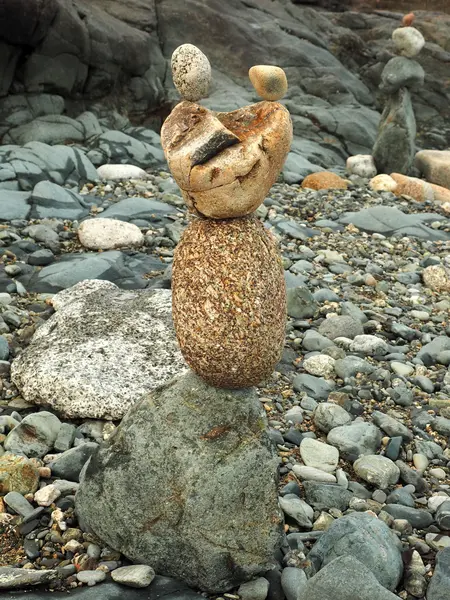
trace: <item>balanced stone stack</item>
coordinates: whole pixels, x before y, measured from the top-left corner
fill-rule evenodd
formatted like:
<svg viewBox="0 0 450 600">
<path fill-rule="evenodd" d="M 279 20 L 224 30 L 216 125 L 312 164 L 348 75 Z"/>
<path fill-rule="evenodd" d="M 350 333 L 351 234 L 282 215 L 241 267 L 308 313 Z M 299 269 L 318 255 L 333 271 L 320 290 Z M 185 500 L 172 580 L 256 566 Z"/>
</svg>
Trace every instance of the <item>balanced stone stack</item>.
<svg viewBox="0 0 450 600">
<path fill-rule="evenodd" d="M 252 212 L 259 207 L 278 176 L 290 147 L 292 139 L 292 126 L 289 113 L 277 100 L 286 93 L 287 83 L 284 71 L 278 67 L 261 65 L 250 68 L 250 80 L 264 101 L 227 113 L 215 113 L 191 101 L 184 100 L 177 105 L 163 125 L 161 139 L 169 166 L 193 217 L 175 252 L 173 267 L 173 317 L 178 340 L 185 360 L 194 371 L 212 385 L 228 388 L 240 388 L 256 385 L 271 374 L 281 355 L 285 337 L 286 297 L 283 267 L 274 239 Z M 194 46 L 184 45 L 173 56 L 174 82 L 182 96 L 197 101 L 205 91 L 201 74 L 206 72 L 205 62 L 207 58 Z"/>
<path fill-rule="evenodd" d="M 379 173 L 393 173 L 408 174 L 413 163 L 415 152 L 416 123 L 411 98 L 410 90 L 417 90 L 423 86 L 425 74 L 421 65 L 413 59 L 423 48 L 425 41 L 421 33 L 413 27 L 408 26 L 397 29 L 393 32 L 392 37 L 398 56 L 394 57 L 388 61 L 382 73 L 380 88 L 388 97 L 381 119 L 377 137 L 373 150 L 373 156 Z"/>
<path fill-rule="evenodd" d="M 288 111 L 277 101 L 288 89 L 284 71 L 270 65 L 251 68 L 250 79 L 264 101 L 229 113 L 214 113 L 195 103 L 209 91 L 210 67 L 207 58 L 196 46 L 183 45 L 174 52 L 172 62 L 174 81 L 183 98 L 163 125 L 162 140 L 168 163 L 193 216 L 175 252 L 173 270 L 173 317 L 180 348 L 191 370 L 147 395 L 131 408 L 109 441 L 93 455 L 82 474 L 75 507 L 82 526 L 134 562 L 149 564 L 158 574 L 173 576 L 207 592 L 223 592 L 273 568 L 283 540 L 283 515 L 278 502 L 278 460 L 267 430 L 266 418 L 255 389 L 221 389 L 251 387 L 270 375 L 280 357 L 285 339 L 286 297 L 283 266 L 274 239 L 254 214 L 279 174 L 292 140 L 292 126 Z"/>
</svg>

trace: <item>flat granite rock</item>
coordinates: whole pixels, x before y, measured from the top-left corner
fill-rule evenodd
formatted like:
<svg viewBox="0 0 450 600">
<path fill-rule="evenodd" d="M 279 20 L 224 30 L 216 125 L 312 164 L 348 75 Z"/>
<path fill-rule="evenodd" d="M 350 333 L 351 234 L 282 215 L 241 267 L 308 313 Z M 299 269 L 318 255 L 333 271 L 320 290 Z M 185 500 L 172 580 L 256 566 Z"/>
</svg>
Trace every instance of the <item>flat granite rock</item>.
<svg viewBox="0 0 450 600">
<path fill-rule="evenodd" d="M 11 374 L 26 401 L 49 406 L 69 417 L 120 419 L 132 404 L 138 400 L 149 390 L 166 381 L 186 368 L 177 344 L 171 318 L 171 294 L 169 290 L 142 291 L 122 291 L 110 282 L 86 280 L 52 298 L 57 312 L 37 330 L 30 345 L 13 363 Z"/>
</svg>

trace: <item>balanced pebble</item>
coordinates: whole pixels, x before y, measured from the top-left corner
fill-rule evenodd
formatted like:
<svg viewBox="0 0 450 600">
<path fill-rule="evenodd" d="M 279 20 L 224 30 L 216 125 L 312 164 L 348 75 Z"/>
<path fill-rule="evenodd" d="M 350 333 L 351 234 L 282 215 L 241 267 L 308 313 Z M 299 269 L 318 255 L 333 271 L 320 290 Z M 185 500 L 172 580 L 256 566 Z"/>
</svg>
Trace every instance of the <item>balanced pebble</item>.
<svg viewBox="0 0 450 600">
<path fill-rule="evenodd" d="M 268 101 L 275 101 L 284 97 L 288 89 L 288 85 L 286 75 L 283 69 L 279 67 L 267 65 L 259 65 L 251 67 L 249 71 L 249 78 L 255 90 L 260 97 Z"/>
<path fill-rule="evenodd" d="M 393 31 L 392 37 L 396 50 L 399 55 L 411 58 L 419 54 L 425 44 L 425 39 L 420 31 L 413 27 L 401 27 Z"/>
<path fill-rule="evenodd" d="M 198 100 L 207 96 L 211 81 L 211 67 L 208 58 L 195 46 L 191 44 L 184 44 L 175 49 L 172 55 L 171 64 L 174 85 L 183 99 L 193 102 L 197 102 Z"/>
</svg>

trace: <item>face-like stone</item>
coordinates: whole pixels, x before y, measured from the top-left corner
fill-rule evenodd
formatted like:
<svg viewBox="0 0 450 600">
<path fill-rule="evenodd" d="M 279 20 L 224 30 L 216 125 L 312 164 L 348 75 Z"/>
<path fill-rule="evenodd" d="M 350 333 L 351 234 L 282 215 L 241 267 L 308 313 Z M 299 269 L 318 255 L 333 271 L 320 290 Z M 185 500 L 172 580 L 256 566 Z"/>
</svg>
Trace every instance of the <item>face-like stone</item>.
<svg viewBox="0 0 450 600">
<path fill-rule="evenodd" d="M 174 85 L 184 100 L 195 102 L 207 96 L 211 81 L 211 67 L 208 58 L 195 46 L 191 44 L 183 44 L 176 49 L 172 54 L 171 65 Z"/>
<path fill-rule="evenodd" d="M 170 170 L 181 189 L 186 202 L 191 211 L 199 215 L 217 219 L 240 217 L 253 212 L 264 200 L 271 187 L 276 180 L 289 150 L 292 139 L 292 125 L 288 111 L 281 104 L 270 102 L 262 102 L 227 113 L 214 113 L 194 103 L 183 102 L 176 106 L 162 127 L 161 140 Z"/>
<path fill-rule="evenodd" d="M 287 79 L 284 70 L 279 67 L 267 65 L 258 65 L 250 68 L 249 73 L 250 80 L 258 95 L 265 100 L 270 101 L 275 101 L 284 97 L 287 91 L 288 87 Z"/>
<path fill-rule="evenodd" d="M 284 343 L 286 311 L 285 285 L 282 264 L 273 238 L 258 219 L 251 217 L 227 220 L 194 219 L 185 231 L 174 255 L 172 288 L 174 325 L 183 356 L 191 368 L 209 383 L 218 387 L 240 388 L 256 385 L 271 374 L 280 357 Z"/>
</svg>

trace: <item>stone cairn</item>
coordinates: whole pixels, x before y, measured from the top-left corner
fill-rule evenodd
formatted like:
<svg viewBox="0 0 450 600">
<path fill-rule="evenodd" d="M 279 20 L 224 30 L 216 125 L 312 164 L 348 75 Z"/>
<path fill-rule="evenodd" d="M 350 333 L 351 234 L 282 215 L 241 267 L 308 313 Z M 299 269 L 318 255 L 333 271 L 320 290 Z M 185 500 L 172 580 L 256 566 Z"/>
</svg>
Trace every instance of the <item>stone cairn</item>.
<svg viewBox="0 0 450 600">
<path fill-rule="evenodd" d="M 173 315 L 176 332 L 183 356 L 191 368 L 211 385 L 228 388 L 242 388 L 255 385 L 271 374 L 281 355 L 285 337 L 286 295 L 282 262 L 274 239 L 254 214 L 278 177 L 292 141 L 292 125 L 288 111 L 276 101 L 286 94 L 287 82 L 284 70 L 273 66 L 253 66 L 248 74 L 256 91 L 263 101 L 228 113 L 215 113 L 195 103 L 207 94 L 210 69 L 208 59 L 194 46 L 185 44 L 173 53 L 172 66 L 174 83 L 183 99 L 174 109 L 162 127 L 161 139 L 169 167 L 193 216 L 175 252 L 173 266 Z"/>
<path fill-rule="evenodd" d="M 222 593 L 276 567 L 276 555 L 283 543 L 283 516 L 278 500 L 278 458 L 268 434 L 266 417 L 253 385 L 270 375 L 281 354 L 285 337 L 286 297 L 283 267 L 274 239 L 254 214 L 280 172 L 292 140 L 292 126 L 288 111 L 276 101 L 285 94 L 288 85 L 283 70 L 272 66 L 254 66 L 249 77 L 263 101 L 228 113 L 215 113 L 195 103 L 207 94 L 211 78 L 209 60 L 193 45 L 182 45 L 172 56 L 173 80 L 183 99 L 174 109 L 162 128 L 162 142 L 168 163 L 193 217 L 177 247 L 173 269 L 173 317 L 181 350 L 191 369 L 150 393 L 133 405 L 107 443 L 92 456 L 82 475 L 76 498 L 76 509 L 81 526 L 136 563 L 148 564 L 160 575 L 173 576 L 209 593 Z"/>
<path fill-rule="evenodd" d="M 412 166 L 415 153 L 416 123 L 411 98 L 410 90 L 416 90 L 423 86 L 425 75 L 423 68 L 413 58 L 419 54 L 425 43 L 423 36 L 416 28 L 406 25 L 413 21 L 410 15 L 405 21 L 406 26 L 398 28 L 393 32 L 392 37 L 396 51 L 398 55 L 389 60 L 382 73 L 380 88 L 388 97 L 381 119 L 377 137 L 372 153 L 379 173 L 393 173 L 408 174 Z"/>
</svg>

